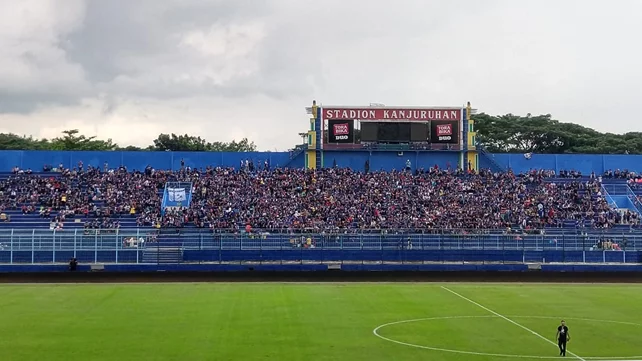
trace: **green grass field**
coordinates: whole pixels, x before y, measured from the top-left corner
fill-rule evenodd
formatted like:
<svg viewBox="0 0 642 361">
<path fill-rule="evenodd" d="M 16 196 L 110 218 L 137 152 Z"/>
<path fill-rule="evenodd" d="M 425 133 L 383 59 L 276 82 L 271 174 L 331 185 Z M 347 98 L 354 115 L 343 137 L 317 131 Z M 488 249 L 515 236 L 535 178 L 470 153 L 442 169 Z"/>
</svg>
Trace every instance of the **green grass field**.
<svg viewBox="0 0 642 361">
<path fill-rule="evenodd" d="M 135 360 L 333 360 L 541 360 L 558 358 L 558 349 L 553 343 L 559 318 L 566 318 L 570 330 L 571 340 L 567 359 L 642 360 L 642 285 L 577 285 L 449 284 L 445 285 L 431 284 L 319 284 L 232 283 L 224 284 L 18 285 L 0 285 L 0 361 L 42 360 L 46 361 L 71 360 L 122 361 Z M 378 329 L 379 337 L 372 332 L 377 326 L 407 320 L 415 321 L 392 324 Z"/>
</svg>

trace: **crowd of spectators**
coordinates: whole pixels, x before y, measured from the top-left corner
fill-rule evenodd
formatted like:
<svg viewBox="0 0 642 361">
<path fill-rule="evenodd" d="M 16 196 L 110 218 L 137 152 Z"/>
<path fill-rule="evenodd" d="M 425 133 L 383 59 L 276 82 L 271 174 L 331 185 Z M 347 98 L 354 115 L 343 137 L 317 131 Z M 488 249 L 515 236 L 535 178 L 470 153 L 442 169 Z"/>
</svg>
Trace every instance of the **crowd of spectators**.
<svg viewBox="0 0 642 361">
<path fill-rule="evenodd" d="M 346 229 L 476 229 L 516 227 L 524 229 L 540 229 L 546 226 L 561 226 L 564 220 L 587 221 L 594 227 L 607 228 L 617 223 L 638 222 L 632 214 L 621 214 L 611 209 L 601 195 L 598 181 L 555 183 L 544 182 L 551 175 L 545 172 L 536 172 L 518 176 L 509 173 L 495 174 L 484 172 L 475 175 L 462 172 L 432 169 L 413 173 L 401 172 L 375 172 L 366 174 L 344 169 L 328 169 L 317 171 L 295 170 L 279 170 L 272 172 L 237 172 L 227 169 L 216 169 L 202 177 L 199 173 L 185 174 L 194 184 L 192 206 L 187 209 L 168 211 L 165 220 L 172 225 L 188 224 L 215 229 L 232 229 L 248 225 L 261 229 L 283 229 L 302 228 L 328 231 Z"/>
<path fill-rule="evenodd" d="M 638 174 L 635 172 L 627 170 L 622 170 L 618 169 L 614 170 L 608 169 L 610 170 L 605 171 L 603 177 L 604 175 L 604 178 L 614 179 L 612 178 L 619 179 L 638 179 L 642 178 L 642 175 Z"/>
<path fill-rule="evenodd" d="M 632 177 L 627 180 L 628 185 L 633 189 L 636 190 L 642 190 L 642 176 L 635 176 L 637 177 Z"/>
<path fill-rule="evenodd" d="M 51 227 L 60 229 L 68 219 L 82 219 L 86 229 L 119 229 L 122 217 L 135 218 L 138 226 L 161 228 L 187 227 L 208 228 L 214 230 L 289 230 L 302 229 L 330 232 L 357 230 L 403 229 L 410 230 L 502 229 L 539 230 L 549 227 L 560 227 L 571 222 L 580 227 L 609 228 L 617 224 L 640 224 L 637 213 L 616 211 L 610 207 L 601 193 L 601 177 L 592 176 L 581 178 L 580 172 L 561 172 L 534 170 L 523 174 L 462 171 L 435 167 L 413 171 L 361 172 L 345 169 L 306 170 L 302 169 L 270 169 L 268 163 L 256 165 L 247 162 L 241 164 L 241 169 L 217 168 L 194 169 L 183 165 L 180 171 L 161 171 L 148 167 L 143 171 L 130 172 L 124 167 L 113 169 L 78 166 L 73 169 L 58 168 L 59 176 L 38 176 L 14 169 L 15 175 L 0 184 L 0 209 L 20 209 L 25 214 L 37 213 L 42 217 L 51 219 Z M 192 182 L 190 207 L 160 210 L 163 186 L 169 181 Z M 604 177 L 622 177 L 623 172 L 604 173 Z M 550 182 L 551 177 L 570 178 L 563 182 Z"/>
<path fill-rule="evenodd" d="M 58 168 L 60 174 L 43 176 L 19 173 L 0 183 L 0 207 L 7 209 L 20 209 L 24 215 L 38 212 L 40 217 L 50 219 L 50 228 L 61 229 L 66 221 L 73 219 L 85 220 L 85 229 L 116 229 L 120 225 L 118 218 L 126 214 L 134 215 L 140 210 L 158 209 L 160 202 L 158 188 L 163 186 L 168 177 L 162 171 L 154 175 L 141 172 L 129 172 L 124 168 L 104 172 L 97 168 L 89 167 L 83 168 L 82 163 L 75 169 Z"/>
</svg>

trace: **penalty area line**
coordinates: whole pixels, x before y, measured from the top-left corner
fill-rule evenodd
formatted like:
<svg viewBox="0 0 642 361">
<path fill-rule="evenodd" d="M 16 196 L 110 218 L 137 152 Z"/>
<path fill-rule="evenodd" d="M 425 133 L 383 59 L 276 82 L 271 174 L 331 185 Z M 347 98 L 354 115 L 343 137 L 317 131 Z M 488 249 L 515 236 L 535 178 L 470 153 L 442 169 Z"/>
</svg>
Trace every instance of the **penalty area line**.
<svg viewBox="0 0 642 361">
<path fill-rule="evenodd" d="M 556 347 L 559 346 L 554 342 L 534 331 L 508 318 L 464 296 L 442 285 L 441 288 L 462 299 L 485 310 L 486 311 L 513 324 L 534 335 L 551 344 Z M 570 355 L 582 361 L 588 361 L 578 355 L 567 350 Z"/>
</svg>

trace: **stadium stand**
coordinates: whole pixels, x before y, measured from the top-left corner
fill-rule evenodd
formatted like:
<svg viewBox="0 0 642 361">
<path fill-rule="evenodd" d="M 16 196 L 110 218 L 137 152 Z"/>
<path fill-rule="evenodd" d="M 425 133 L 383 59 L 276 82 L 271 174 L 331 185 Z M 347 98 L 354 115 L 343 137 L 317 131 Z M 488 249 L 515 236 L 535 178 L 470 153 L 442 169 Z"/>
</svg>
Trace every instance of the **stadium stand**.
<svg viewBox="0 0 642 361">
<path fill-rule="evenodd" d="M 36 173 L 15 169 L 10 173 L 0 173 L 0 227 L 54 229 L 83 228 L 89 232 L 93 230 L 110 231 L 121 228 L 197 228 L 215 231 L 279 231 L 310 230 L 318 232 L 405 230 L 416 232 L 467 232 L 497 230 L 504 232 L 549 232 L 559 229 L 616 229 L 629 230 L 640 226 L 639 212 L 614 209 L 603 194 L 603 178 L 628 183 L 638 198 L 642 195 L 642 184 L 638 176 L 617 172 L 606 173 L 601 177 L 570 172 L 533 171 L 526 174 L 480 172 L 476 174 L 437 168 L 421 169 L 414 172 L 358 172 L 347 169 L 247 169 L 217 168 L 193 169 L 185 167 L 178 171 L 161 171 L 148 167 L 143 171 L 129 171 L 123 167 L 106 171 L 95 167 L 78 168 Z M 190 207 L 161 210 L 164 187 L 169 182 L 192 182 Z"/>
</svg>

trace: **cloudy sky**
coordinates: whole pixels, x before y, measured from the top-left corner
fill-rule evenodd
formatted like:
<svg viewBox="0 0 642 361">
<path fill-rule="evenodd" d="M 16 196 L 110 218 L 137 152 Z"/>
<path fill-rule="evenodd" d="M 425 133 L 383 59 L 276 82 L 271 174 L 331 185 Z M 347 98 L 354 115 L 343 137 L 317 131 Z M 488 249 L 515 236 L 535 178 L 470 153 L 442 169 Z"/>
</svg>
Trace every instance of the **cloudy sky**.
<svg viewBox="0 0 642 361">
<path fill-rule="evenodd" d="M 528 1 L 502 0 L 399 0 L 392 2 L 355 0 L 0 0 L 0 131 L 52 138 L 65 129 L 80 129 L 84 134 L 110 138 L 122 145 L 147 145 L 160 133 L 186 133 L 223 141 L 248 137 L 263 150 L 285 150 L 302 140 L 296 134 L 308 128 L 306 109 L 313 99 L 328 105 L 366 105 L 379 102 L 388 105 L 460 106 L 469 100 L 478 110 L 492 114 L 551 113 L 555 118 L 611 132 L 642 131 L 637 98 L 642 80 L 640 37 L 642 33 L 642 0 L 595 1 L 547 0 Z"/>
</svg>

